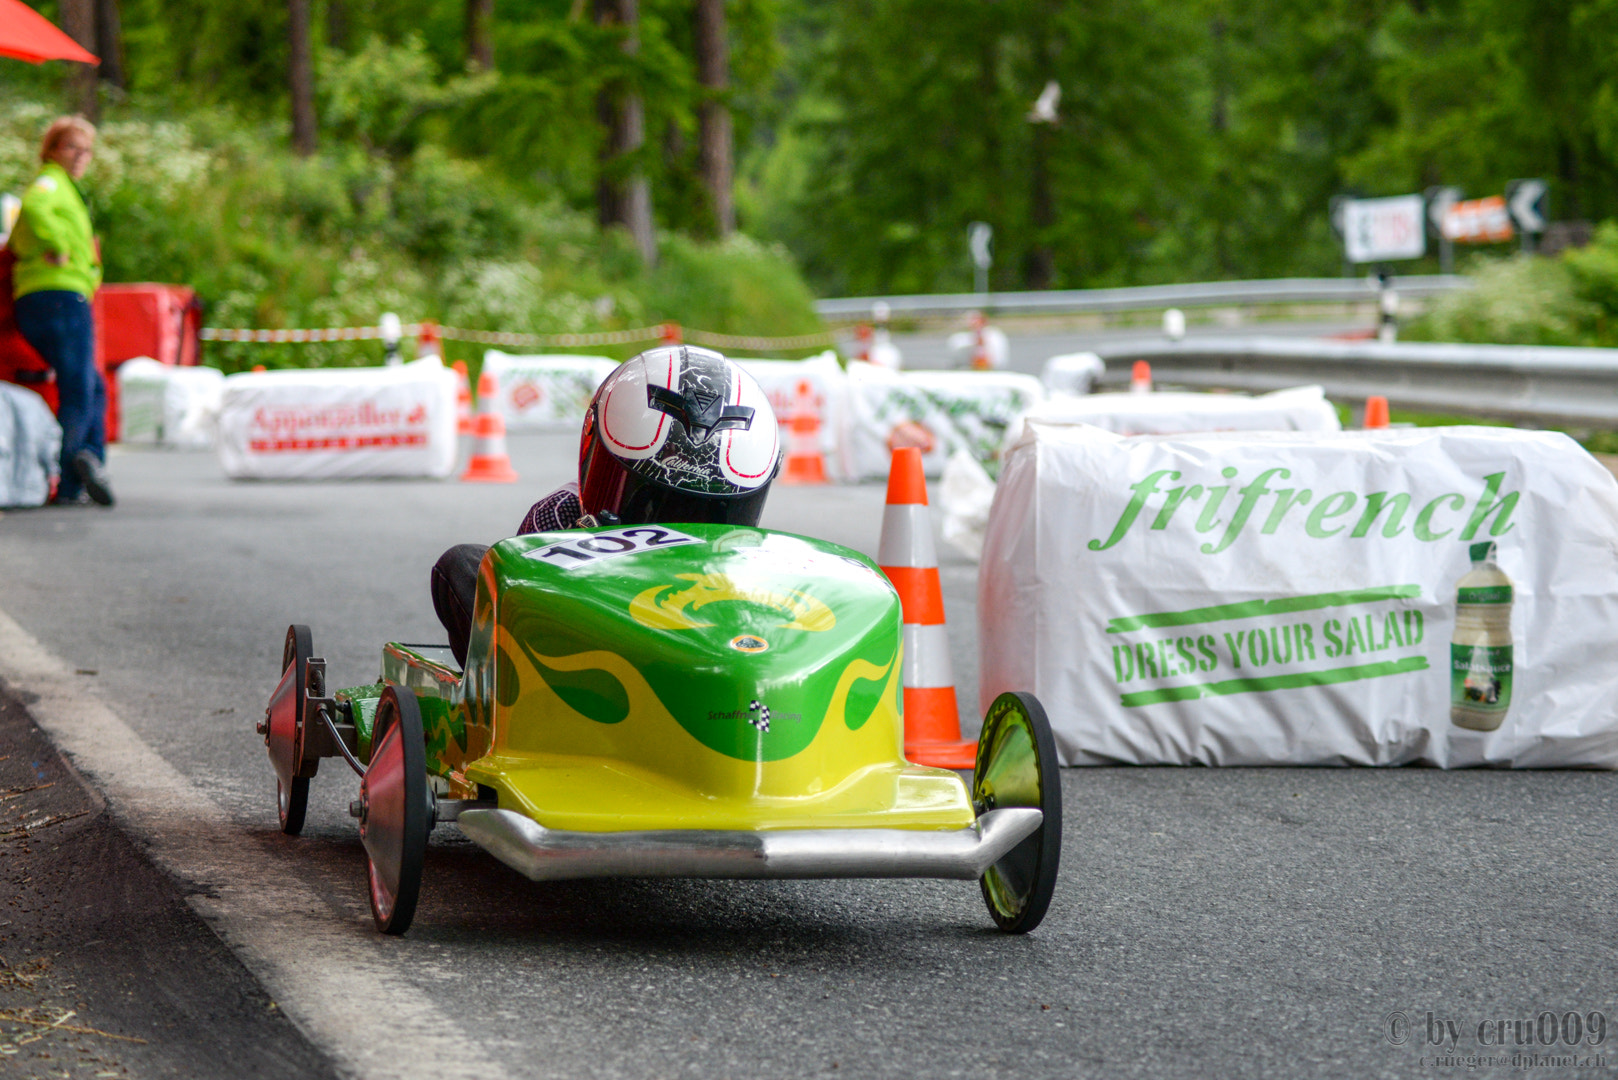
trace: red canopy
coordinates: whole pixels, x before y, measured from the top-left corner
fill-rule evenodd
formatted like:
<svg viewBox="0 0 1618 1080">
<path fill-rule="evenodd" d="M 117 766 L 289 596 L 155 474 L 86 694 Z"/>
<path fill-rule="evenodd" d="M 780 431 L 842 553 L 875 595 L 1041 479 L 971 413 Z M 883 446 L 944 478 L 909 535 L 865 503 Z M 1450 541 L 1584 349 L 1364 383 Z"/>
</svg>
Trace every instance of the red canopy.
<svg viewBox="0 0 1618 1080">
<path fill-rule="evenodd" d="M 35 63 L 58 59 L 99 64 L 99 59 L 79 45 L 47 19 L 19 0 L 0 0 L 0 55 Z"/>
</svg>

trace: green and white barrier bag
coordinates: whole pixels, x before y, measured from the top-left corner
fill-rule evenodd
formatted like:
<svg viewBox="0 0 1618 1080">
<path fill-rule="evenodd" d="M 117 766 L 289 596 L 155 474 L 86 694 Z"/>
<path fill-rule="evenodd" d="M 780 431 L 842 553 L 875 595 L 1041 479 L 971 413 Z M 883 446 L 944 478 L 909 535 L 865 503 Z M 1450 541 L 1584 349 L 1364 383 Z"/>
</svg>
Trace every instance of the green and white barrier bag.
<svg viewBox="0 0 1618 1080">
<path fill-rule="evenodd" d="M 545 430 L 575 431 L 580 428 L 585 410 L 603 379 L 617 367 L 616 361 L 603 357 L 552 355 L 512 355 L 496 350 L 487 350 L 484 357 L 482 370 L 494 374 L 498 380 L 501 411 L 508 431 Z"/>
<path fill-rule="evenodd" d="M 940 476 L 951 454 L 964 450 L 984 464 L 996 462 L 1009 424 L 1045 399 L 1044 387 L 1032 376 L 1006 371 L 917 371 L 891 372 L 868 363 L 851 363 L 848 370 L 850 412 L 847 427 L 846 457 L 850 479 L 876 479 L 888 476 L 893 448 L 914 445 L 922 450 L 925 473 L 930 477 Z"/>
<path fill-rule="evenodd" d="M 1360 432 L 1285 432 L 1119 437 L 1090 426 L 1032 423 L 1008 456 L 993 505 L 982 560 L 979 602 L 982 701 L 1012 687 L 1032 688 L 1047 706 L 1066 763 L 1477 765 L 1618 767 L 1618 652 L 1610 643 L 1618 621 L 1618 481 L 1573 441 L 1557 433 L 1462 427 Z"/>
</svg>

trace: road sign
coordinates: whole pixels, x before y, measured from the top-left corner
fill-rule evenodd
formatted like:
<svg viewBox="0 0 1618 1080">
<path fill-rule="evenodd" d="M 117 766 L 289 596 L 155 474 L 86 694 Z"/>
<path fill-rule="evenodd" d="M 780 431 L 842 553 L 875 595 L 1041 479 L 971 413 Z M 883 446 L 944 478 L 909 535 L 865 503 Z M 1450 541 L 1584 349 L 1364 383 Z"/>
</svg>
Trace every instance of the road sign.
<svg viewBox="0 0 1618 1080">
<path fill-rule="evenodd" d="M 1425 196 L 1427 203 L 1427 217 L 1432 229 L 1439 237 L 1439 256 L 1441 273 L 1448 274 L 1453 273 L 1453 242 L 1444 232 L 1443 221 L 1451 207 L 1463 198 L 1464 194 L 1461 188 L 1450 186 L 1435 186 L 1427 189 Z"/>
<path fill-rule="evenodd" d="M 977 268 L 987 270 L 992 262 L 990 247 L 993 233 L 992 226 L 983 222 L 973 222 L 969 227 L 969 246 L 974 264 Z"/>
<path fill-rule="evenodd" d="M 992 225 L 980 221 L 970 223 L 968 230 L 969 247 L 975 270 L 975 283 L 977 292 L 987 292 L 987 273 L 992 263 L 991 245 L 993 233 Z"/>
<path fill-rule="evenodd" d="M 1443 237 L 1457 243 L 1496 243 L 1510 241 L 1515 235 L 1511 216 L 1508 212 L 1507 201 L 1503 196 L 1492 196 L 1479 199 L 1459 201 L 1451 205 L 1442 220 L 1441 229 Z"/>
<path fill-rule="evenodd" d="M 1541 179 L 1525 179 L 1511 181 L 1507 186 L 1504 198 L 1511 218 L 1524 233 L 1543 233 L 1546 226 L 1544 199 L 1548 191 L 1548 185 Z"/>
<path fill-rule="evenodd" d="M 1357 263 L 1420 258 L 1425 254 L 1424 200 L 1420 194 L 1367 200 L 1345 199 L 1340 203 L 1342 232 L 1348 261 Z"/>
<path fill-rule="evenodd" d="M 1444 219 L 1450 208 L 1460 202 L 1464 196 L 1461 188 L 1449 186 L 1436 186 L 1428 189 L 1426 193 L 1428 221 L 1441 238 L 1444 234 Z"/>
</svg>

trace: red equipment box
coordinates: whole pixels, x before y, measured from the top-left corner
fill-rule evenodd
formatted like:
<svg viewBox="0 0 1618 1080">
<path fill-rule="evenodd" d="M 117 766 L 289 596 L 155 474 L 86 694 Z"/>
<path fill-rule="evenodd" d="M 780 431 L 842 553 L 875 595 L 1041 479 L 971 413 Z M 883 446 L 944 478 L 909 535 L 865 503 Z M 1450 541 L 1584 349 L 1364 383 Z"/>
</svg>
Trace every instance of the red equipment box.
<svg viewBox="0 0 1618 1080">
<path fill-rule="evenodd" d="M 143 283 L 102 285 L 93 300 L 97 363 L 107 380 L 108 401 L 107 432 L 108 441 L 118 440 L 118 393 L 115 371 L 126 360 L 145 356 L 167 365 L 191 366 L 199 363 L 201 306 L 193 289 L 188 286 Z"/>
</svg>

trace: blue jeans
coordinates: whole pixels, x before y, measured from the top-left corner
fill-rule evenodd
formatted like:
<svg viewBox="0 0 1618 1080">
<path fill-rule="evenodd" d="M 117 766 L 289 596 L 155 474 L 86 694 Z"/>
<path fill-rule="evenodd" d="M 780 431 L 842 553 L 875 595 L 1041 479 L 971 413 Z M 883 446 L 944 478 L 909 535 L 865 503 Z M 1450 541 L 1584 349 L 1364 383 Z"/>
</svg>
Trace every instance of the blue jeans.
<svg viewBox="0 0 1618 1080">
<path fill-rule="evenodd" d="M 58 419 L 63 431 L 58 499 L 75 499 L 83 489 L 72 460 L 80 451 L 89 450 L 99 459 L 105 462 L 105 422 L 107 395 L 104 381 L 94 364 L 94 332 L 90 301 L 82 294 L 67 290 L 45 290 L 18 297 L 13 306 L 20 333 L 55 372 L 59 400 Z"/>
</svg>

